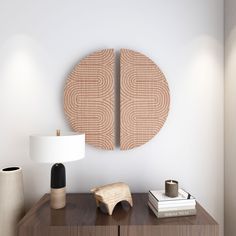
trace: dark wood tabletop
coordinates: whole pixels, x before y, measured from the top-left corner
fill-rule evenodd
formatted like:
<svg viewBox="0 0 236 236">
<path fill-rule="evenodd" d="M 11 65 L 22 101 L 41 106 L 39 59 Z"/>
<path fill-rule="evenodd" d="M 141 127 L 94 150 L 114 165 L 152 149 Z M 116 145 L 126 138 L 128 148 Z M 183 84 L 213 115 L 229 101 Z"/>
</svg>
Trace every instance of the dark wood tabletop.
<svg viewBox="0 0 236 236">
<path fill-rule="evenodd" d="M 193 225 L 217 225 L 217 222 L 197 203 L 197 216 L 190 216 L 158 219 L 150 209 L 147 204 L 148 196 L 146 193 L 138 193 L 132 194 L 134 205 L 132 209 L 127 202 L 118 203 L 113 212 L 112 216 L 107 215 L 105 207 L 97 208 L 94 198 L 92 194 L 80 193 L 72 194 L 67 194 L 67 203 L 65 208 L 56 210 L 50 208 L 50 194 L 45 194 L 40 200 L 26 215 L 19 223 L 18 226 L 67 226 L 112 226 L 117 225 L 121 226 L 130 225 Z"/>
</svg>

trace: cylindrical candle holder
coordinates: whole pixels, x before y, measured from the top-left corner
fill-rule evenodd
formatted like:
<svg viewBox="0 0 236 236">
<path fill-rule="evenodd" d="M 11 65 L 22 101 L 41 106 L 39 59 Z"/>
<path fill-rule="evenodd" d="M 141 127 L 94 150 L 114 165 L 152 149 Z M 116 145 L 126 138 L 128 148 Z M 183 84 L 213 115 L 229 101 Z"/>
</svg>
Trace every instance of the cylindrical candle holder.
<svg viewBox="0 0 236 236">
<path fill-rule="evenodd" d="M 165 183 L 165 195 L 169 197 L 177 197 L 178 195 L 178 181 L 174 180 L 166 180 Z"/>
</svg>

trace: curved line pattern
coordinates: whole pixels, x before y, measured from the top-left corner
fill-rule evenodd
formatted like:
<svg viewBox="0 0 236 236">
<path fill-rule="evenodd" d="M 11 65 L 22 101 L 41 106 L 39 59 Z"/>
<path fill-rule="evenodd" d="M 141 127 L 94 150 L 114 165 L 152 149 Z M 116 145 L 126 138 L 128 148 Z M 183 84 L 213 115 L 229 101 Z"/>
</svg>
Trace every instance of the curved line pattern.
<svg viewBox="0 0 236 236">
<path fill-rule="evenodd" d="M 65 113 L 73 130 L 77 132 L 84 132 L 86 135 L 86 142 L 96 147 L 109 150 L 114 148 L 115 144 L 114 135 L 114 69 L 115 55 L 113 49 L 107 49 L 91 54 L 74 67 L 68 78 L 64 91 L 64 107 Z"/>
<path fill-rule="evenodd" d="M 86 141 L 90 144 L 99 148 L 108 149 L 114 149 L 115 145 L 114 135 L 114 71 L 115 55 L 113 49 L 107 49 L 91 54 L 74 67 L 67 80 L 64 92 L 64 110 L 71 126 L 74 131 L 86 133 Z M 125 150 L 137 147 L 147 142 L 158 133 L 164 124 L 168 115 L 170 102 L 170 98 L 168 84 L 163 73 L 153 61 L 141 53 L 126 49 L 121 49 L 120 66 L 120 125 L 120 149 Z"/>
<path fill-rule="evenodd" d="M 126 49 L 122 49 L 121 52 L 120 63 L 121 67 L 120 72 L 121 76 L 120 81 L 120 119 L 121 123 L 120 126 L 120 145 L 122 150 L 132 149 L 146 143 L 158 133 L 164 124 L 168 115 L 170 102 L 169 87 L 164 75 L 156 64 L 151 59 L 140 53 Z"/>
</svg>

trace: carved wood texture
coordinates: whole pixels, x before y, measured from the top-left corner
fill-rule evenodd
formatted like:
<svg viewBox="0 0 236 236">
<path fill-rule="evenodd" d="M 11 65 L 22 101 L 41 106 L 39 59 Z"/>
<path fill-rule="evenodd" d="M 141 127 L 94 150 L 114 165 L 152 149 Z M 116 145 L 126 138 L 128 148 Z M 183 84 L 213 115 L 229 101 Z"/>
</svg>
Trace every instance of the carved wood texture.
<svg viewBox="0 0 236 236">
<path fill-rule="evenodd" d="M 120 63 L 121 67 L 120 88 L 120 146 L 122 150 L 131 149 L 137 147 L 146 143 L 157 134 L 165 123 L 169 110 L 170 98 L 168 84 L 164 75 L 156 64 L 150 59 L 141 53 L 126 49 L 122 49 L 121 52 Z"/>
<path fill-rule="evenodd" d="M 64 92 L 64 109 L 72 129 L 77 132 L 82 132 L 86 134 L 86 142 L 96 147 L 104 149 L 114 149 L 115 144 L 114 135 L 114 67 L 115 55 L 113 49 L 105 49 L 91 54 L 76 65 L 70 74 L 67 81 Z"/>
<path fill-rule="evenodd" d="M 131 194 L 130 189 L 128 185 L 122 182 L 117 182 L 119 183 L 115 183 L 102 186 L 94 188 L 91 191 L 94 195 L 96 202 L 98 208 L 100 205 L 100 203 L 104 203 L 106 205 L 108 212 L 109 215 L 112 215 L 114 209 L 117 204 L 118 203 L 122 201 L 127 201 L 130 205 L 132 208 L 133 204 L 132 198 Z"/>
<path fill-rule="evenodd" d="M 115 132 L 114 115 L 115 111 L 114 90 L 114 74 L 115 54 L 113 49 L 106 49 L 89 55 L 78 64 L 75 67 L 70 74 L 67 81 L 64 92 L 64 109 L 73 130 L 77 132 L 84 132 L 86 135 L 86 142 L 96 147 L 104 149 L 114 149 L 115 145 Z M 134 148 L 146 143 L 157 134 L 165 123 L 169 110 L 170 98 L 168 84 L 164 75 L 156 64 L 150 59 L 141 53 L 126 49 L 121 49 L 120 64 L 120 149 L 125 150 Z"/>
</svg>

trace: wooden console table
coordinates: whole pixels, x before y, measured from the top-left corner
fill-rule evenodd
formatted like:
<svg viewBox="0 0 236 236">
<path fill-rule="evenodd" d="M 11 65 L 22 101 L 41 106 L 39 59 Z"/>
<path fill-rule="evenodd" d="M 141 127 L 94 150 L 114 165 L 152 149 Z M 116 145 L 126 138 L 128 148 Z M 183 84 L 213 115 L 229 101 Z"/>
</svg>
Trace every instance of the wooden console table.
<svg viewBox="0 0 236 236">
<path fill-rule="evenodd" d="M 216 221 L 197 203 L 197 215 L 185 217 L 158 219 L 148 207 L 147 202 L 148 197 L 147 194 L 132 194 L 134 204 L 133 209 L 129 207 L 128 203 L 124 202 L 118 204 L 115 208 L 112 216 L 106 214 L 105 206 L 103 210 L 97 209 L 94 198 L 91 194 L 67 194 L 67 205 L 64 209 L 56 210 L 50 209 L 49 194 L 45 194 L 42 198 L 25 216 L 18 224 L 18 236 L 145 236 L 219 236 L 219 227 Z"/>
</svg>

